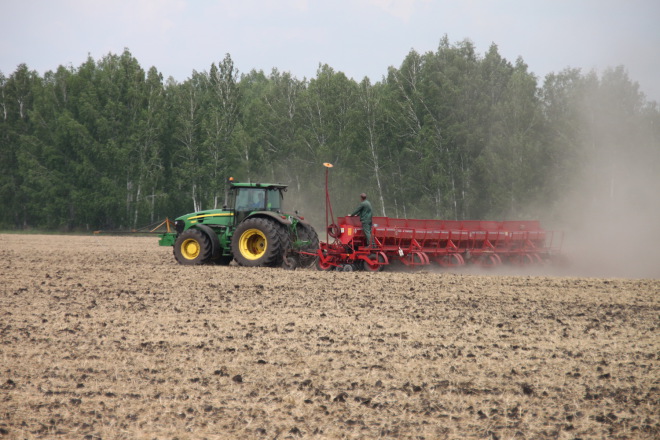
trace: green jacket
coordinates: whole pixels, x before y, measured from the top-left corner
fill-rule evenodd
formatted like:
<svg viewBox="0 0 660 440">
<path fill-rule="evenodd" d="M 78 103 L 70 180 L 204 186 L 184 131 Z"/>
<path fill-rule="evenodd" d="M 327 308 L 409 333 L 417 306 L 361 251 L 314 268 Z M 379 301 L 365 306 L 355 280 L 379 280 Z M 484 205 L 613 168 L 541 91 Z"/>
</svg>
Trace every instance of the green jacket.
<svg viewBox="0 0 660 440">
<path fill-rule="evenodd" d="M 363 200 L 358 206 L 355 211 L 351 214 L 352 216 L 359 215 L 362 224 L 372 224 L 372 206 L 368 200 Z"/>
</svg>

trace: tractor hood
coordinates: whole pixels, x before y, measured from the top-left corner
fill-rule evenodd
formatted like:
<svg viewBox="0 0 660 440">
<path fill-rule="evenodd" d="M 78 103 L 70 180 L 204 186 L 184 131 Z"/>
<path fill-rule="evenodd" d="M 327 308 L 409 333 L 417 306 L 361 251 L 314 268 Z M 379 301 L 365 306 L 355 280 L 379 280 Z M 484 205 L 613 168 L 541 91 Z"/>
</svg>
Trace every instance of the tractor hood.
<svg viewBox="0 0 660 440">
<path fill-rule="evenodd" d="M 213 210 L 207 210 L 186 214 L 175 219 L 175 228 L 179 234 L 183 231 L 196 224 L 228 225 L 233 223 L 234 212 L 232 211 L 221 209 L 215 209 Z"/>
</svg>

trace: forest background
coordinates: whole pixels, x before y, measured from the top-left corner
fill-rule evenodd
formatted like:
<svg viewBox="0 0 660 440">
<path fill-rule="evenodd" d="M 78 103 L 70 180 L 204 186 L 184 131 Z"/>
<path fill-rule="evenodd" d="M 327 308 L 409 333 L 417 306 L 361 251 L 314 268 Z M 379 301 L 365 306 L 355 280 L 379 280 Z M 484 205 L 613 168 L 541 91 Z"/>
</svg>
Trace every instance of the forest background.
<svg viewBox="0 0 660 440">
<path fill-rule="evenodd" d="M 218 208 L 223 204 L 225 178 L 232 176 L 239 181 L 289 183 L 285 204 L 289 211 L 298 210 L 318 225 L 324 224 L 324 161 L 333 163 L 330 188 L 336 215 L 346 215 L 358 202 L 357 194 L 368 192 L 377 215 L 413 218 L 475 219 L 539 219 L 551 227 L 581 229 L 597 219 L 618 219 L 630 228 L 656 228 L 660 214 L 660 112 L 656 102 L 650 102 L 623 66 L 588 72 L 570 68 L 537 79 L 521 57 L 513 62 L 502 57 L 495 43 L 482 55 L 468 39 L 451 44 L 445 35 L 434 52 L 421 54 L 412 49 L 398 68 L 391 67 L 376 84 L 365 77 L 360 83 L 322 63 L 314 78 L 299 79 L 284 71 L 239 73 L 229 54 L 202 73 L 195 71 L 183 82 L 163 78 L 155 66 L 145 71 L 129 50 L 95 60 L 90 56 L 80 67 L 62 66 L 41 76 L 22 63 L 8 78 L 0 71 L 0 228 L 65 231 L 122 230 L 140 227 L 196 210 Z"/>
</svg>

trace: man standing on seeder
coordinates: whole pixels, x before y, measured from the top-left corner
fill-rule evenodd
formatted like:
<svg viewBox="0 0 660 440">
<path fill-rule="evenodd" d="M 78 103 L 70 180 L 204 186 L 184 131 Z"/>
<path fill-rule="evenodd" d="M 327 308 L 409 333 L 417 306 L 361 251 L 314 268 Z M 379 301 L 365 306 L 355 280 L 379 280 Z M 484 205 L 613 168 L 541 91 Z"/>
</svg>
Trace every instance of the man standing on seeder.
<svg viewBox="0 0 660 440">
<path fill-rule="evenodd" d="M 372 243 L 371 235 L 372 219 L 372 207 L 370 203 L 367 199 L 366 193 L 360 194 L 361 202 L 355 210 L 350 216 L 357 216 L 359 215 L 362 226 L 363 231 L 366 239 L 367 247 L 371 247 Z"/>
</svg>

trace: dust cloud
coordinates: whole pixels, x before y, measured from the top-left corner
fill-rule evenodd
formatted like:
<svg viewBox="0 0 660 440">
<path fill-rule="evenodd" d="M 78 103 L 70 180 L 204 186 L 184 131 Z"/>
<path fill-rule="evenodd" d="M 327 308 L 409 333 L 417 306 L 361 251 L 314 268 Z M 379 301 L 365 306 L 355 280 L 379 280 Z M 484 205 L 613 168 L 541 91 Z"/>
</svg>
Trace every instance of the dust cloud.
<svg viewBox="0 0 660 440">
<path fill-rule="evenodd" d="M 598 130 L 583 147 L 575 178 L 571 180 L 571 189 L 563 195 L 557 207 L 566 234 L 563 249 L 570 264 L 568 269 L 573 275 L 584 276 L 630 278 L 660 278 L 660 136 L 652 131 L 654 123 L 644 124 L 649 129 L 643 130 L 623 118 L 604 117 L 605 109 L 589 109 L 590 119 L 601 118 L 595 126 Z"/>
<path fill-rule="evenodd" d="M 648 165 L 628 160 L 618 161 L 615 170 L 608 169 L 602 158 L 594 159 L 593 164 L 578 181 L 575 191 L 567 196 L 562 206 L 566 217 L 566 234 L 563 250 L 570 263 L 569 269 L 574 275 L 585 276 L 635 278 L 660 278 L 660 179 L 657 159 L 648 163 L 655 163 L 656 173 L 649 172 Z"/>
</svg>

